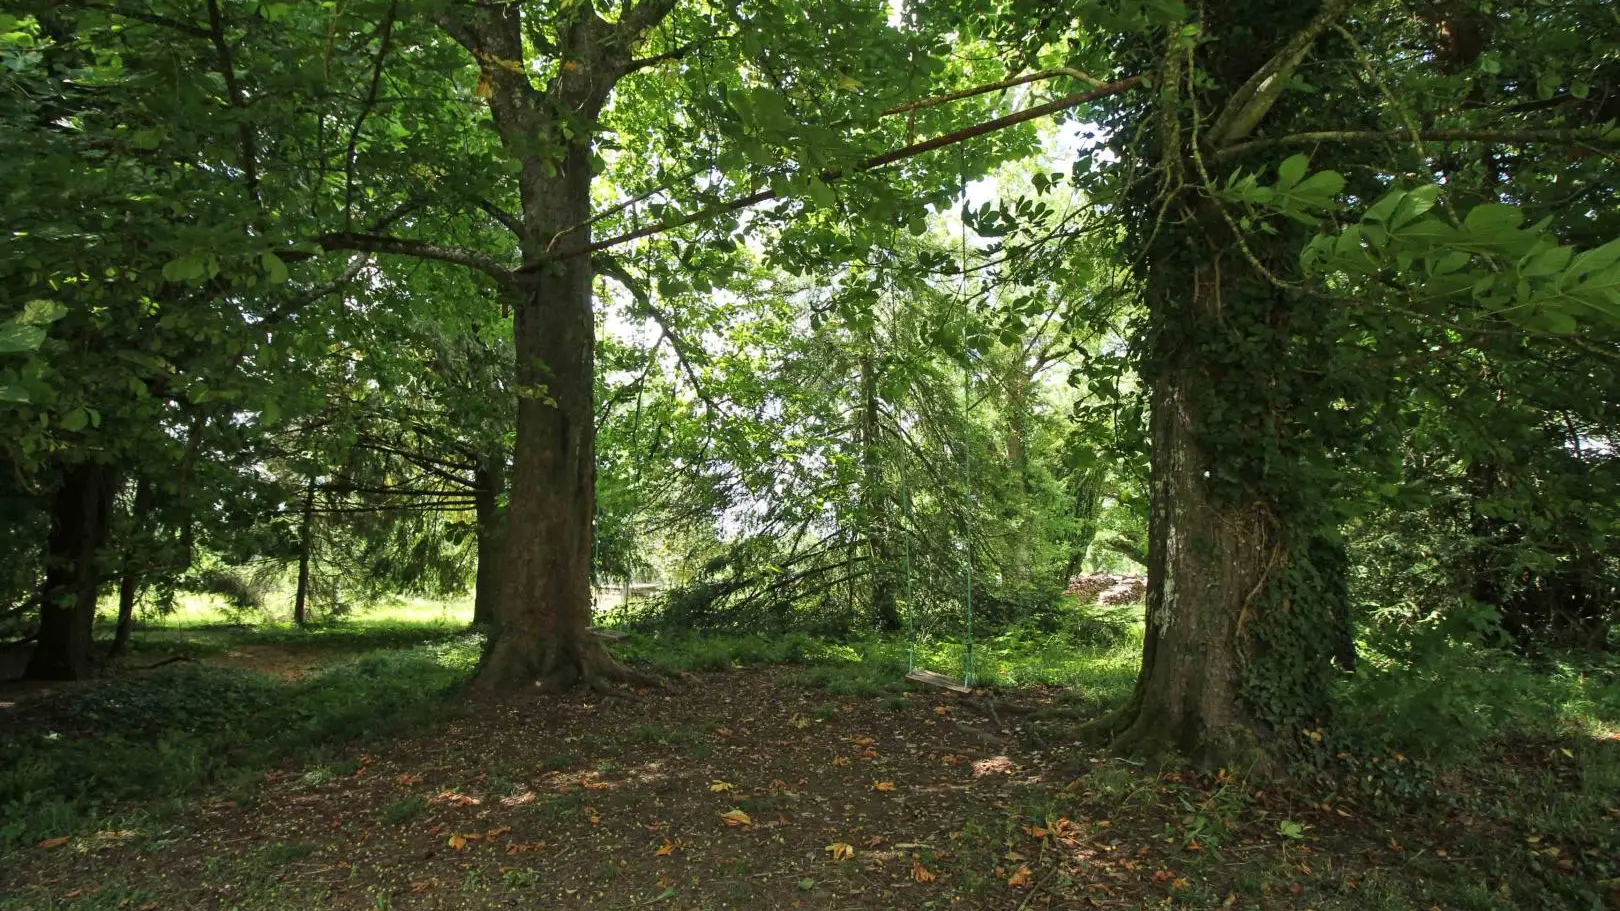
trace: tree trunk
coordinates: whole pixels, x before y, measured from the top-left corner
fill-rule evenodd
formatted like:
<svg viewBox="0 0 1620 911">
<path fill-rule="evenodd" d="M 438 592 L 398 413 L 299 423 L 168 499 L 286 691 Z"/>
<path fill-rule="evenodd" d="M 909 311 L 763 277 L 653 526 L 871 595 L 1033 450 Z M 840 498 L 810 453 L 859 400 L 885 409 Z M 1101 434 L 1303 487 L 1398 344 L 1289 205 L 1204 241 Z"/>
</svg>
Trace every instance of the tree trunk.
<svg viewBox="0 0 1620 911">
<path fill-rule="evenodd" d="M 131 509 L 130 538 L 125 547 L 119 593 L 119 613 L 113 642 L 107 657 L 118 657 L 126 652 L 132 635 L 133 613 L 143 578 L 147 556 L 145 549 L 150 537 L 142 526 L 153 506 L 154 489 L 149 479 L 143 477 L 138 480 Z"/>
<path fill-rule="evenodd" d="M 594 321 L 590 245 L 592 130 L 618 79 L 633 71 L 637 42 L 673 10 L 675 0 L 641 0 L 610 23 L 586 3 L 556 17 L 557 56 L 568 62 L 541 91 L 525 65 L 525 22 L 517 7 L 509 4 L 449 4 L 443 8 L 440 24 L 479 61 L 493 123 L 508 154 L 522 164 L 518 180 L 522 211 L 515 224 L 526 265 L 501 281 L 513 306 L 518 408 L 499 600 L 495 603 L 493 636 L 476 679 L 481 688 L 510 688 L 534 683 L 555 691 L 580 683 L 601 688 L 616 680 L 648 679 L 622 668 L 591 631 L 591 579 L 595 508 Z"/>
<path fill-rule="evenodd" d="M 92 633 L 100 578 L 96 561 L 107 536 L 112 502 L 116 487 L 114 472 L 103 465 L 83 464 L 67 470 L 53 499 L 51 527 L 46 547 L 45 576 L 40 596 L 41 620 L 36 648 L 24 675 L 32 679 L 76 680 L 88 677 L 91 672 Z"/>
<path fill-rule="evenodd" d="M 489 629 L 493 628 L 496 615 L 496 606 L 500 596 L 500 566 L 504 558 L 502 536 L 503 518 L 500 511 L 499 499 L 504 487 L 504 454 L 496 458 L 487 459 L 476 471 L 474 499 L 477 528 L 477 564 L 475 584 L 473 626 Z"/>
<path fill-rule="evenodd" d="M 1342 307 L 1274 279 L 1295 271 L 1306 230 L 1295 226 L 1237 236 L 1237 222 L 1218 199 L 1173 188 L 1202 181 L 1196 147 L 1239 142 L 1259 123 L 1276 119 L 1285 97 L 1264 87 L 1285 84 L 1314 43 L 1346 9 L 1344 0 L 1315 4 L 1269 4 L 1269 13 L 1216 9 L 1199 23 L 1210 40 L 1199 45 L 1198 74 L 1188 73 L 1188 57 L 1174 35 L 1161 62 L 1159 116 L 1145 125 L 1158 141 L 1157 155 L 1143 164 L 1177 176 L 1158 185 L 1143 185 L 1132 198 L 1129 236 L 1150 310 L 1141 375 L 1151 394 L 1151 474 L 1147 610 L 1142 669 L 1131 700 L 1101 724 L 1119 750 L 1146 755 L 1178 754 L 1197 763 L 1265 773 L 1276 769 L 1276 747 L 1323 722 L 1330 704 L 1333 657 L 1349 628 L 1343 548 L 1336 540 L 1329 478 L 1336 469 L 1311 418 L 1333 406 L 1335 390 L 1321 381 L 1321 364 L 1332 357 Z M 1248 160 L 1244 167 L 1268 174 L 1281 162 Z M 1198 111 L 1218 112 L 1208 124 L 1192 122 Z"/>
<path fill-rule="evenodd" d="M 301 538 L 299 562 L 293 618 L 296 625 L 300 627 L 307 627 L 311 564 L 313 549 L 315 483 L 312 477 L 308 485 L 301 520 Z"/>
<path fill-rule="evenodd" d="M 493 619 L 497 630 L 477 678 L 481 687 L 506 688 L 532 683 L 554 692 L 581 683 L 600 688 L 616 680 L 641 679 L 619 665 L 589 629 L 593 619 L 591 582 L 595 505 L 594 355 L 595 339 L 591 265 L 586 255 L 552 258 L 539 269 L 519 277 L 514 310 L 518 410 L 501 591 Z M 541 229 L 544 237 L 586 222 L 589 214 L 591 176 L 588 146 L 571 142 L 562 174 L 554 178 L 525 180 L 528 220 L 556 228 Z M 568 246 L 588 243 L 588 228 L 580 228 L 567 238 Z"/>
<path fill-rule="evenodd" d="M 1176 753 L 1198 762 L 1219 765 L 1243 764 L 1256 756 L 1258 724 L 1243 699 L 1246 614 L 1281 554 L 1263 507 L 1253 503 L 1217 507 L 1206 488 L 1210 462 L 1196 443 L 1196 413 L 1189 406 L 1188 385 L 1197 381 L 1194 371 L 1184 368 L 1164 376 L 1152 389 L 1152 475 L 1145 636 L 1142 665 L 1134 697 L 1111 722 L 1116 750 L 1143 755 Z"/>
</svg>

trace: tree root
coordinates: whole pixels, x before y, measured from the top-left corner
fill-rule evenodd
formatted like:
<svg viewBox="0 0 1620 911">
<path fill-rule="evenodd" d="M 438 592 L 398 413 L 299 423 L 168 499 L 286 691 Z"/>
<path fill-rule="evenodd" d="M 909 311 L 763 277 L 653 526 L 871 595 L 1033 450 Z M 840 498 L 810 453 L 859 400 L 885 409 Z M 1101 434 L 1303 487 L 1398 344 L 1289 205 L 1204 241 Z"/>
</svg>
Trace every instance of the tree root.
<svg viewBox="0 0 1620 911">
<path fill-rule="evenodd" d="M 509 691 L 532 685 L 547 694 L 562 693 L 579 686 L 596 693 L 615 695 L 620 685 L 634 687 L 660 687 L 663 682 L 659 677 L 626 666 L 617 660 L 599 639 L 587 632 L 557 640 L 545 640 L 509 632 L 493 642 L 474 681 L 475 687 L 487 691 Z"/>
</svg>

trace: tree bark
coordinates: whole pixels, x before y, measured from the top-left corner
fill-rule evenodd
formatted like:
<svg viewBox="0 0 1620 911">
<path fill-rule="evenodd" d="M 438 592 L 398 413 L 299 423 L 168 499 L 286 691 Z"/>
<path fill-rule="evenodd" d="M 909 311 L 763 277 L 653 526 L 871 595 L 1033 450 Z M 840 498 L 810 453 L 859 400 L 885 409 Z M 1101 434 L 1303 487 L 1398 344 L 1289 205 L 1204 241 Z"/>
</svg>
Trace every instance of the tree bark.
<svg viewBox="0 0 1620 911">
<path fill-rule="evenodd" d="M 1130 233 L 1140 253 L 1150 324 L 1141 376 L 1150 390 L 1151 502 L 1144 661 L 1128 704 L 1100 723 L 1118 750 L 1146 756 L 1179 755 L 1200 764 L 1271 774 L 1283 738 L 1322 722 L 1328 706 L 1337 629 L 1348 624 L 1341 549 L 1331 540 L 1332 511 L 1321 479 L 1331 470 L 1324 444 L 1307 430 L 1310 415 L 1331 406 L 1309 375 L 1332 350 L 1332 306 L 1274 279 L 1294 268 L 1304 237 L 1298 228 L 1241 234 L 1221 202 L 1195 193 L 1164 196 L 1163 187 L 1141 191 Z M 1198 66 L 1213 80 L 1194 79 L 1178 38 L 1170 39 L 1162 65 L 1157 160 L 1149 163 L 1191 186 L 1201 182 L 1198 154 L 1241 140 L 1270 115 L 1292 73 L 1346 2 L 1328 0 L 1315 6 L 1274 4 L 1275 16 L 1213 14 L 1200 23 L 1210 37 Z M 1188 114 L 1220 111 L 1201 137 Z"/>
<path fill-rule="evenodd" d="M 518 180 L 523 212 L 515 225 L 526 262 L 524 268 L 500 279 L 513 305 L 518 408 L 500 593 L 494 609 L 494 635 L 475 681 L 482 688 L 507 689 L 534 683 L 549 691 L 582 684 L 601 689 L 616 681 L 649 679 L 620 666 L 589 629 L 592 619 L 591 579 L 595 508 L 594 349 L 593 275 L 589 255 L 592 167 L 590 124 L 595 124 L 618 79 L 632 70 L 636 42 L 671 11 L 675 0 L 640 0 L 610 24 L 588 4 L 575 5 L 557 16 L 558 57 L 569 62 L 541 89 L 535 86 L 525 61 L 523 21 L 515 5 L 458 5 L 447 6 L 440 24 L 479 61 L 494 123 L 508 154 L 522 164 Z"/>
<path fill-rule="evenodd" d="M 132 635 L 134 609 L 145 573 L 147 556 L 144 552 L 150 537 L 142 527 L 152 509 L 155 496 L 153 485 L 149 479 L 143 477 L 138 480 L 131 509 L 130 540 L 126 543 L 120 582 L 118 618 L 114 638 L 107 657 L 118 657 L 126 652 Z"/>
<path fill-rule="evenodd" d="M 109 467 L 88 463 L 67 470 L 53 498 L 51 527 L 46 545 L 45 576 L 41 592 L 41 621 L 36 647 L 24 675 L 31 679 L 74 680 L 87 678 L 92 671 L 92 634 L 100 576 L 96 561 L 106 540 L 116 483 L 115 473 Z"/>
<path fill-rule="evenodd" d="M 477 563 L 475 584 L 473 626 L 493 630 L 500 594 L 501 563 L 504 558 L 502 534 L 504 524 L 499 505 L 499 498 L 504 488 L 504 455 L 486 460 L 475 472 L 475 490 L 474 499 L 477 528 Z"/>
<path fill-rule="evenodd" d="M 315 482 L 311 477 L 308 485 L 301 520 L 301 537 L 299 563 L 293 617 L 295 624 L 301 628 L 307 626 L 311 563 L 313 551 Z"/>
<path fill-rule="evenodd" d="M 1197 414 L 1189 405 L 1189 387 L 1198 377 L 1190 365 L 1168 372 L 1152 389 L 1151 496 L 1145 633 L 1142 665 L 1133 698 L 1110 722 L 1116 750 L 1141 755 L 1178 754 L 1207 765 L 1245 765 L 1264 760 L 1258 747 L 1258 723 L 1243 700 L 1246 613 L 1280 555 L 1265 509 L 1255 502 L 1224 506 L 1213 503 L 1206 483 L 1211 462 L 1197 445 Z"/>
</svg>

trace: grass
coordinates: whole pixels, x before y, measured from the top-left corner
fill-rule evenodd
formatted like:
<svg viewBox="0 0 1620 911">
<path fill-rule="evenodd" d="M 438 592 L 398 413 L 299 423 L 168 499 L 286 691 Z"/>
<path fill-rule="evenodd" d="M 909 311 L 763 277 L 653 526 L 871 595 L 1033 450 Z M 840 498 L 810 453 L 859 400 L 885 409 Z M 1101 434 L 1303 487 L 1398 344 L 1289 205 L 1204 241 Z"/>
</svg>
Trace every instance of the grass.
<svg viewBox="0 0 1620 911">
<path fill-rule="evenodd" d="M 244 781 L 290 755 L 315 753 L 328 743 L 401 734 L 440 717 L 446 706 L 444 694 L 471 672 L 481 646 L 477 636 L 462 636 L 403 649 L 378 650 L 334 664 L 294 683 L 252 671 L 192 664 L 179 664 L 68 691 L 26 707 L 33 721 L 0 735 L 0 847 L 11 847 L 92 827 L 128 828 L 132 818 L 159 814 L 210 783 Z"/>
</svg>

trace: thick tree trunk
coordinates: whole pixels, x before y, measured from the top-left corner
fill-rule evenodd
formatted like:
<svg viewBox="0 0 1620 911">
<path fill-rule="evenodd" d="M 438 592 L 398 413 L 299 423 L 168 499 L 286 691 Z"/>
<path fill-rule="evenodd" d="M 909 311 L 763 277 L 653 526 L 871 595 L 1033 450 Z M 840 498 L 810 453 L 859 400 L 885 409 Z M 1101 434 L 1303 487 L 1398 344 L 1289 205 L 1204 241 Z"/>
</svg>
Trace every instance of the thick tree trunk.
<svg viewBox="0 0 1620 911">
<path fill-rule="evenodd" d="M 581 683 L 595 687 L 640 677 L 621 667 L 589 629 L 592 623 L 591 581 L 595 507 L 594 364 L 595 332 L 590 261 L 588 256 L 564 256 L 520 277 L 514 308 L 518 410 L 501 591 L 493 617 L 496 632 L 477 678 L 481 687 L 504 688 L 533 683 L 553 692 Z M 526 175 L 526 223 L 546 225 L 543 237 L 588 221 L 590 197 L 589 148 L 572 143 L 561 176 L 547 179 Z M 564 248 L 588 242 L 588 227 L 565 236 Z"/>
<path fill-rule="evenodd" d="M 113 641 L 107 656 L 116 657 L 126 653 L 132 634 L 134 609 L 145 573 L 147 555 L 143 552 L 150 537 L 142 528 L 152 507 L 155 496 L 152 483 L 144 477 L 138 480 L 131 509 L 130 540 L 126 543 L 120 581 L 118 618 Z"/>
<path fill-rule="evenodd" d="M 477 562 L 474 599 L 473 625 L 488 629 L 493 628 L 500 594 L 501 564 L 505 557 L 502 538 L 503 518 L 500 513 L 499 498 L 504 489 L 504 456 L 486 460 L 475 473 L 476 488 L 474 498 L 477 527 Z"/>
<path fill-rule="evenodd" d="M 1254 502 L 1218 507 L 1207 489 L 1210 463 L 1196 442 L 1196 413 L 1189 406 L 1189 387 L 1198 374 L 1184 367 L 1165 376 L 1154 387 L 1152 399 L 1152 498 L 1143 661 L 1134 697 L 1111 721 L 1115 749 L 1142 755 L 1175 753 L 1204 764 L 1235 765 L 1261 758 L 1256 735 L 1259 725 L 1242 698 L 1248 612 L 1282 554 L 1264 508 Z"/>
<path fill-rule="evenodd" d="M 634 70 L 636 44 L 674 8 L 674 0 L 646 0 L 623 8 L 617 22 L 604 21 L 588 3 L 557 18 L 558 58 L 569 61 L 541 91 L 525 65 L 525 23 L 518 7 L 508 4 L 452 4 L 445 7 L 440 24 L 480 62 L 493 122 L 508 153 L 521 163 L 519 183 L 522 212 L 515 225 L 526 266 L 501 280 L 513 304 L 518 408 L 500 593 L 494 610 L 494 634 L 476 680 L 484 688 L 506 688 L 535 683 L 554 691 L 580 683 L 600 688 L 615 680 L 644 679 L 619 666 L 591 631 L 591 577 L 595 511 L 594 368 L 595 331 L 589 254 L 592 168 L 591 131 L 619 78 Z"/>
<path fill-rule="evenodd" d="M 41 592 L 41 621 L 36 648 L 24 675 L 33 679 L 77 680 L 87 678 L 91 672 L 92 633 L 100 578 L 96 564 L 99 552 L 106 541 L 116 481 L 111 468 L 93 464 L 83 464 L 67 470 L 53 499 L 51 527 L 46 547 L 45 577 Z"/>
<path fill-rule="evenodd" d="M 307 491 L 301 518 L 301 533 L 300 551 L 293 617 L 295 624 L 300 627 L 307 627 L 310 583 L 310 574 L 313 551 L 315 483 L 311 477 Z"/>
</svg>

